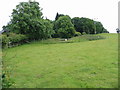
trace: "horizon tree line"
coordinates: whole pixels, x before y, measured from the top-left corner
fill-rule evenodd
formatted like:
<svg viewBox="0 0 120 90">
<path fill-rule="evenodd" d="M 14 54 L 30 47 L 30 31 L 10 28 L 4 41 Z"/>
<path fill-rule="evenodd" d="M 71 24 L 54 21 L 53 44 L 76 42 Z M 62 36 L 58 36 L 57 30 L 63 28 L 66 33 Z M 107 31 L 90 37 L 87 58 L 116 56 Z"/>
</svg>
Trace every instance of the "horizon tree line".
<svg viewBox="0 0 120 90">
<path fill-rule="evenodd" d="M 27 2 L 23 2 L 19 3 L 13 11 L 11 16 L 11 20 L 9 22 L 6 26 L 3 26 L 4 33 L 8 34 L 11 33 L 22 34 L 27 36 L 29 40 L 40 40 L 50 38 L 59 38 L 57 37 L 64 38 L 70 38 L 76 35 L 74 34 L 77 32 L 79 32 L 81 34 L 85 34 L 83 33 L 90 34 L 108 33 L 109 33 L 103 26 L 101 22 L 95 21 L 91 19 L 83 17 L 76 17 L 72 18 L 68 15 L 61 14 L 57 13 L 54 21 L 47 19 L 43 19 L 44 17 L 43 18 L 42 8 L 39 7 L 39 3 L 35 1 L 30 1 L 30 0 Z M 10 35 L 6 35 L 8 36 Z"/>
</svg>

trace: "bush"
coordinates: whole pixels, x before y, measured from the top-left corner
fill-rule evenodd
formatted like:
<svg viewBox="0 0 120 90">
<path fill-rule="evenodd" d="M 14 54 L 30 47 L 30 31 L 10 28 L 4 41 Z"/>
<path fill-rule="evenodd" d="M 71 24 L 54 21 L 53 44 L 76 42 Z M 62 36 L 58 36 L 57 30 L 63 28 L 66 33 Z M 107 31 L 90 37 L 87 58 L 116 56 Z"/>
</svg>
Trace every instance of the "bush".
<svg viewBox="0 0 120 90">
<path fill-rule="evenodd" d="M 8 88 L 15 82 L 9 77 L 10 76 L 4 73 L 2 73 L 2 88 Z"/>
<path fill-rule="evenodd" d="M 8 44 L 10 40 L 9 39 L 7 36 L 8 35 L 0 35 L 0 37 L 2 44 L 2 48 L 7 47 L 8 47 Z"/>
<path fill-rule="evenodd" d="M 80 36 L 82 34 L 79 32 L 75 32 L 75 36 L 74 34 L 75 38 L 76 36 Z"/>
<path fill-rule="evenodd" d="M 8 38 L 9 38 L 10 41 L 12 45 L 18 45 L 22 44 L 26 42 L 27 38 L 25 35 L 20 34 L 10 33 Z"/>
<path fill-rule="evenodd" d="M 5 34 L 0 36 L 0 37 L 2 40 L 1 39 L 2 44 L 2 48 L 12 47 L 13 46 L 20 45 L 24 43 L 26 43 L 27 39 L 28 39 L 25 35 L 12 33 L 10 33 L 7 35 Z"/>
<path fill-rule="evenodd" d="M 84 35 L 86 35 L 86 32 L 81 33 Z"/>
</svg>

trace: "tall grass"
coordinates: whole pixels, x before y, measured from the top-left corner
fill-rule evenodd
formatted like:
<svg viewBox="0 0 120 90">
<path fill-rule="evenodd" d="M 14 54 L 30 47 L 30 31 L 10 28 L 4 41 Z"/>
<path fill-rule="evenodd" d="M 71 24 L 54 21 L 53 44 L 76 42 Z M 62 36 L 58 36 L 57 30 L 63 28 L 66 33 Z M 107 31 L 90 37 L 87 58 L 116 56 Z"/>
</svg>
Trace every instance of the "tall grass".
<svg viewBox="0 0 120 90">
<path fill-rule="evenodd" d="M 68 42 L 78 42 L 89 41 L 96 40 L 105 39 L 105 37 L 98 35 L 81 35 L 83 36 L 74 37 L 68 40 Z"/>
<path fill-rule="evenodd" d="M 81 36 L 73 37 L 69 39 L 66 41 L 64 40 L 66 39 L 57 38 L 53 38 L 45 40 L 38 41 L 34 41 L 34 43 L 45 44 L 51 44 L 64 43 L 72 43 L 79 42 L 88 41 L 97 40 L 104 39 L 106 38 L 100 35 L 83 35 Z M 32 41 L 32 43 L 33 43 L 33 42 Z"/>
</svg>

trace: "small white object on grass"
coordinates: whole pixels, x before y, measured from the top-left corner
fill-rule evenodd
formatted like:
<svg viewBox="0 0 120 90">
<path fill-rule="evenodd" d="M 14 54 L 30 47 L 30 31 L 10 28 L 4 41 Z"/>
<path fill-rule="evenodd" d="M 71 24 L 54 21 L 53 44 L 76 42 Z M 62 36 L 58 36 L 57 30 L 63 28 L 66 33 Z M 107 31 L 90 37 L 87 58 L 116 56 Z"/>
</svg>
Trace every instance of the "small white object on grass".
<svg viewBox="0 0 120 90">
<path fill-rule="evenodd" d="M 10 43 L 12 42 L 8 42 L 8 45 L 12 44 Z"/>
<path fill-rule="evenodd" d="M 64 40 L 67 41 L 67 39 Z"/>
</svg>

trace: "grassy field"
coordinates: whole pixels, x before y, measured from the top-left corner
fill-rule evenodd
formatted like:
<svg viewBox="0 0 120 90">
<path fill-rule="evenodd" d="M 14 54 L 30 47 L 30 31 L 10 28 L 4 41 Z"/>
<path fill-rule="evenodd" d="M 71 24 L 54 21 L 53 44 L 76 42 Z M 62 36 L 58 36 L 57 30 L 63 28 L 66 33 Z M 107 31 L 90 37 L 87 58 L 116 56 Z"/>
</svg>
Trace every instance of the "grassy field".
<svg viewBox="0 0 120 90">
<path fill-rule="evenodd" d="M 118 87 L 118 38 L 117 34 L 99 34 L 106 37 L 106 39 L 97 40 L 91 41 L 80 42 L 72 43 L 67 43 L 47 44 L 35 43 L 27 44 L 5 50 L 3 50 L 3 60 L 5 60 L 6 70 L 8 70 L 12 73 L 10 73 L 10 77 L 14 82 L 14 84 L 10 87 L 15 88 L 114 88 Z"/>
</svg>

